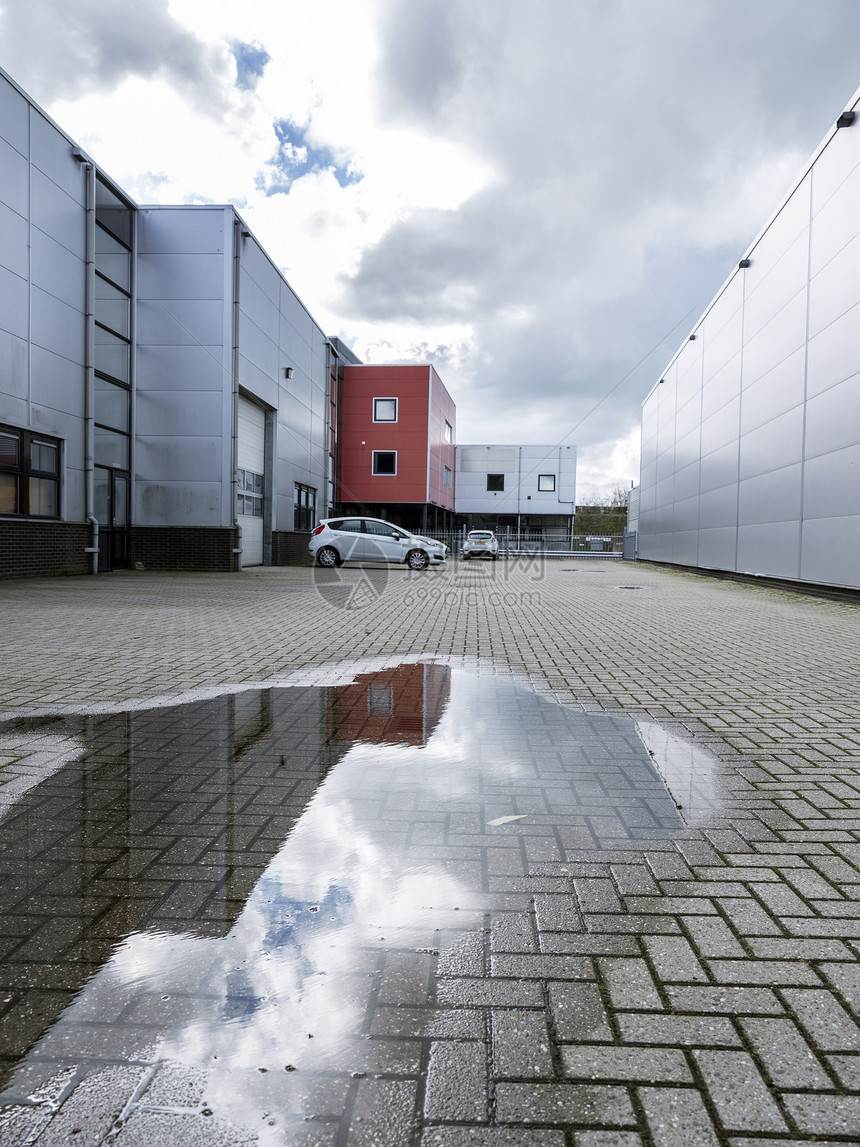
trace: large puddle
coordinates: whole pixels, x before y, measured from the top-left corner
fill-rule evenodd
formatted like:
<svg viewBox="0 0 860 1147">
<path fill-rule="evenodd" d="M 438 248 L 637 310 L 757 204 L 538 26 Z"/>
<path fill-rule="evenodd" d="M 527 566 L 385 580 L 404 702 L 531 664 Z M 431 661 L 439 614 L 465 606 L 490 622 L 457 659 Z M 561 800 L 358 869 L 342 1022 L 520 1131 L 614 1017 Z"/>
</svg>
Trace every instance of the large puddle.
<svg viewBox="0 0 860 1147">
<path fill-rule="evenodd" d="M 363 1103 L 355 1081 L 394 1078 L 417 1088 L 426 1070 L 427 1043 L 444 1025 L 468 1020 L 435 1008 L 435 972 L 482 975 L 488 898 L 528 891 L 528 872 L 562 867 L 568 851 L 634 850 L 684 833 L 687 823 L 653 764 L 671 756 L 672 787 L 706 803 L 707 769 L 691 754 L 687 778 L 682 748 L 626 717 L 575 713 L 502 679 L 471 676 L 437 664 L 419 664 L 368 674 L 345 686 L 254 690 L 173 708 L 5 724 L 0 730 L 10 783 L 0 791 L 0 900 L 3 946 L 0 1039 L 6 1102 L 42 1099 L 61 1089 L 69 1069 L 104 1071 L 108 1065 L 130 1065 L 140 1073 L 135 1096 L 151 1113 L 195 1110 L 201 1118 L 225 1117 L 253 1128 L 261 1143 L 305 1142 L 297 1128 L 334 1142 Z"/>
</svg>

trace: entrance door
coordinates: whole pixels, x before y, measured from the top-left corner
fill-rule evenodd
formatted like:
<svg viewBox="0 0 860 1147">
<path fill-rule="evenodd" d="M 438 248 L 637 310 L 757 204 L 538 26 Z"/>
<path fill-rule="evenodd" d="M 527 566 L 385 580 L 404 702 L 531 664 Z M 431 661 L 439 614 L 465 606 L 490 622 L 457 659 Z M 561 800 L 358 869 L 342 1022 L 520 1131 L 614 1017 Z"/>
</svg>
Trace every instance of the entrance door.
<svg viewBox="0 0 860 1147">
<path fill-rule="evenodd" d="M 99 570 L 104 572 L 128 567 L 129 477 L 127 472 L 96 466 L 94 473 L 95 515 L 99 525 Z"/>
<path fill-rule="evenodd" d="M 265 429 L 265 411 L 240 396 L 238 415 L 238 465 L 237 520 L 242 532 L 242 566 L 247 566 L 263 564 L 264 518 Z"/>
</svg>

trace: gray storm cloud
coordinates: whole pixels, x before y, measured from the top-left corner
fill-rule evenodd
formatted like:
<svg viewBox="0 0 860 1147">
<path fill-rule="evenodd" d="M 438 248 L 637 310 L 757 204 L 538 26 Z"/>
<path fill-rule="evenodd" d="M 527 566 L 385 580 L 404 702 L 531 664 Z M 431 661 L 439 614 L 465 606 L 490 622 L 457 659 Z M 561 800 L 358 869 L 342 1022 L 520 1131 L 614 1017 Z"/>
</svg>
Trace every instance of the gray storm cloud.
<svg viewBox="0 0 860 1147">
<path fill-rule="evenodd" d="M 536 0 L 526 6 L 517 0 L 389 0 L 384 6 L 384 49 L 378 75 L 378 103 L 388 120 L 413 124 L 462 144 L 489 163 L 497 175 L 495 182 L 456 210 L 420 210 L 396 222 L 365 254 L 345 289 L 346 313 L 380 324 L 407 318 L 431 324 L 470 319 L 478 337 L 470 378 L 455 380 L 460 409 L 483 406 L 491 393 L 497 413 L 515 422 L 525 392 L 545 409 L 547 426 L 574 422 L 689 312 L 693 323 L 860 81 L 860 6 L 850 0 L 828 0 L 811 7 L 805 0 L 654 0 Z M 686 330 L 677 330 L 581 432 L 580 441 L 604 439 L 628 430 L 636 423 L 639 403 Z"/>
<path fill-rule="evenodd" d="M 40 102 L 49 103 L 56 98 L 72 98 L 93 90 L 109 90 L 129 76 L 160 77 L 174 85 L 199 110 L 217 114 L 224 104 L 224 81 L 227 77 L 227 55 L 202 43 L 171 16 L 167 0 L 135 0 L 134 4 L 101 0 L 6 0 L 0 6 L 0 39 L 3 49 L 3 65 L 14 75 L 26 76 L 28 88 Z"/>
</svg>

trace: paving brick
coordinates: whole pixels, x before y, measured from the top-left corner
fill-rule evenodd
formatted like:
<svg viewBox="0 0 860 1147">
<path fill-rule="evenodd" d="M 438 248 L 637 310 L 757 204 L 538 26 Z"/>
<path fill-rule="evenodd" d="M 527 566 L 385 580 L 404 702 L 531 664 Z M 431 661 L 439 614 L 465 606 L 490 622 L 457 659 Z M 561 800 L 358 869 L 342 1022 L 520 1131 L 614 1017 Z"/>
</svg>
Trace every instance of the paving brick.
<svg viewBox="0 0 860 1147">
<path fill-rule="evenodd" d="M 455 1121 L 486 1121 L 488 1099 L 487 1056 L 484 1044 L 477 1042 L 444 1041 L 435 1043 L 431 1046 L 424 1103 L 424 1116 L 431 1120 L 443 1119 Z"/>
<path fill-rule="evenodd" d="M 687 1088 L 654 1088 L 644 1087 L 639 1089 L 638 1095 L 646 1118 L 654 1147 L 678 1147 L 681 1143 L 686 1147 L 718 1147 L 719 1140 L 701 1097 L 697 1091 Z"/>
<path fill-rule="evenodd" d="M 745 953 L 743 947 L 725 921 L 718 919 L 709 919 L 698 917 L 683 917 L 683 923 L 697 949 L 702 956 L 721 957 L 743 957 Z"/>
<path fill-rule="evenodd" d="M 612 881 L 608 879 L 578 879 L 573 881 L 580 910 L 584 913 L 623 912 L 623 907 Z"/>
<path fill-rule="evenodd" d="M 614 1038 L 599 989 L 595 984 L 550 983 L 548 987 L 551 1015 L 557 1036 L 560 1041 L 583 1042 L 613 1042 Z"/>
<path fill-rule="evenodd" d="M 693 1053 L 708 1092 L 724 1128 L 730 1131 L 788 1131 L 787 1126 L 750 1056 L 743 1051 L 722 1051 L 700 1050 Z"/>
<path fill-rule="evenodd" d="M 578 980 L 595 978 L 594 964 L 590 958 L 570 955 L 540 954 L 495 954 L 491 955 L 491 972 L 492 976 L 521 979 L 569 979 Z"/>
<path fill-rule="evenodd" d="M 679 1051 L 664 1049 L 642 1049 L 626 1047 L 577 1047 L 565 1046 L 560 1050 L 565 1073 L 570 1077 L 584 1080 L 631 1081 L 650 1083 L 673 1082 L 692 1082 L 692 1077 L 684 1054 Z"/>
<path fill-rule="evenodd" d="M 707 965 L 713 978 L 718 982 L 728 984 L 773 985 L 821 986 L 821 979 L 810 965 L 799 961 L 753 960 L 708 960 Z"/>
<path fill-rule="evenodd" d="M 597 1123 L 636 1128 L 636 1121 L 631 1101 L 626 1088 L 615 1086 L 600 1086 L 572 1083 L 568 1084 L 548 1083 L 541 1084 L 500 1082 L 496 1088 L 496 1115 L 499 1123 L 513 1123 L 530 1122 L 579 1126 Z"/>
<path fill-rule="evenodd" d="M 769 988 L 726 985 L 701 987 L 690 987 L 668 986 L 666 990 L 673 1008 L 680 1012 L 739 1014 L 780 1014 L 785 1010 L 776 995 Z"/>
<path fill-rule="evenodd" d="M 658 978 L 663 982 L 708 982 L 708 975 L 686 939 L 682 937 L 645 937 L 644 943 Z"/>
<path fill-rule="evenodd" d="M 781 992 L 788 1008 L 795 1013 L 796 1017 L 815 1047 L 823 1051 L 860 1051 L 860 1029 L 850 1015 L 828 991 L 821 989 L 785 988 Z"/>
<path fill-rule="evenodd" d="M 830 1134 L 845 1136 L 860 1137 L 860 1097 L 854 1096 L 794 1095 L 786 1093 L 783 1097 L 786 1108 L 802 1133 L 818 1136 Z"/>
<path fill-rule="evenodd" d="M 742 1044 L 738 1034 L 730 1020 L 714 1016 L 689 1016 L 619 1013 L 616 1020 L 623 1041 L 629 1043 L 667 1046 L 716 1047 L 736 1047 Z"/>
<path fill-rule="evenodd" d="M 551 1078 L 554 1073 L 550 1038 L 544 1013 L 522 1009 L 498 1009 L 492 1013 L 492 1033 L 493 1067 L 495 1076 Z"/>
<path fill-rule="evenodd" d="M 541 988 L 537 982 L 517 980 L 452 978 L 440 981 L 437 988 L 437 999 L 440 1004 L 458 1007 L 540 1007 L 543 1003 Z"/>
<path fill-rule="evenodd" d="M 494 913 L 491 919 L 491 947 L 494 952 L 507 952 L 524 953 L 536 951 L 536 940 L 530 916 L 519 911 L 519 913 Z"/>
<path fill-rule="evenodd" d="M 781 927 L 761 906 L 751 899 L 721 897 L 717 902 L 730 921 L 732 928 L 742 937 L 779 936 L 784 934 Z"/>
<path fill-rule="evenodd" d="M 830 1089 L 832 1083 L 794 1023 L 788 1019 L 766 1018 L 747 1018 L 740 1020 L 740 1024 L 770 1079 L 776 1087 L 790 1089 Z"/>
<path fill-rule="evenodd" d="M 663 1004 L 650 973 L 647 963 L 642 959 L 617 959 L 603 958 L 598 961 L 600 973 L 608 992 L 613 1008 L 663 1010 Z"/>
</svg>

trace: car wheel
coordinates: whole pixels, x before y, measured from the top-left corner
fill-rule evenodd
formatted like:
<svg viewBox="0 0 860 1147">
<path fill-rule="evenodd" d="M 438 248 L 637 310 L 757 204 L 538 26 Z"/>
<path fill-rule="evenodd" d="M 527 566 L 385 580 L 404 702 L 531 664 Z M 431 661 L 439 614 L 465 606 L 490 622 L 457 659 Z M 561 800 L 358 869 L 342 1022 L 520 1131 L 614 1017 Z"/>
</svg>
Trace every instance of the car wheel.
<svg viewBox="0 0 860 1147">
<path fill-rule="evenodd" d="M 320 566 L 326 568 L 335 568 L 340 562 L 339 555 L 335 549 L 327 546 L 322 548 L 317 555 L 317 561 Z"/>
<path fill-rule="evenodd" d="M 465 561 L 470 560 L 470 555 L 464 553 L 462 556 L 462 560 Z"/>
<path fill-rule="evenodd" d="M 428 557 L 423 551 L 417 550 L 412 550 L 407 556 L 406 563 L 411 570 L 422 570 L 426 568 L 429 563 Z"/>
<path fill-rule="evenodd" d="M 498 556 L 497 554 L 493 554 L 492 556 L 491 554 L 493 562 L 498 560 Z"/>
</svg>

